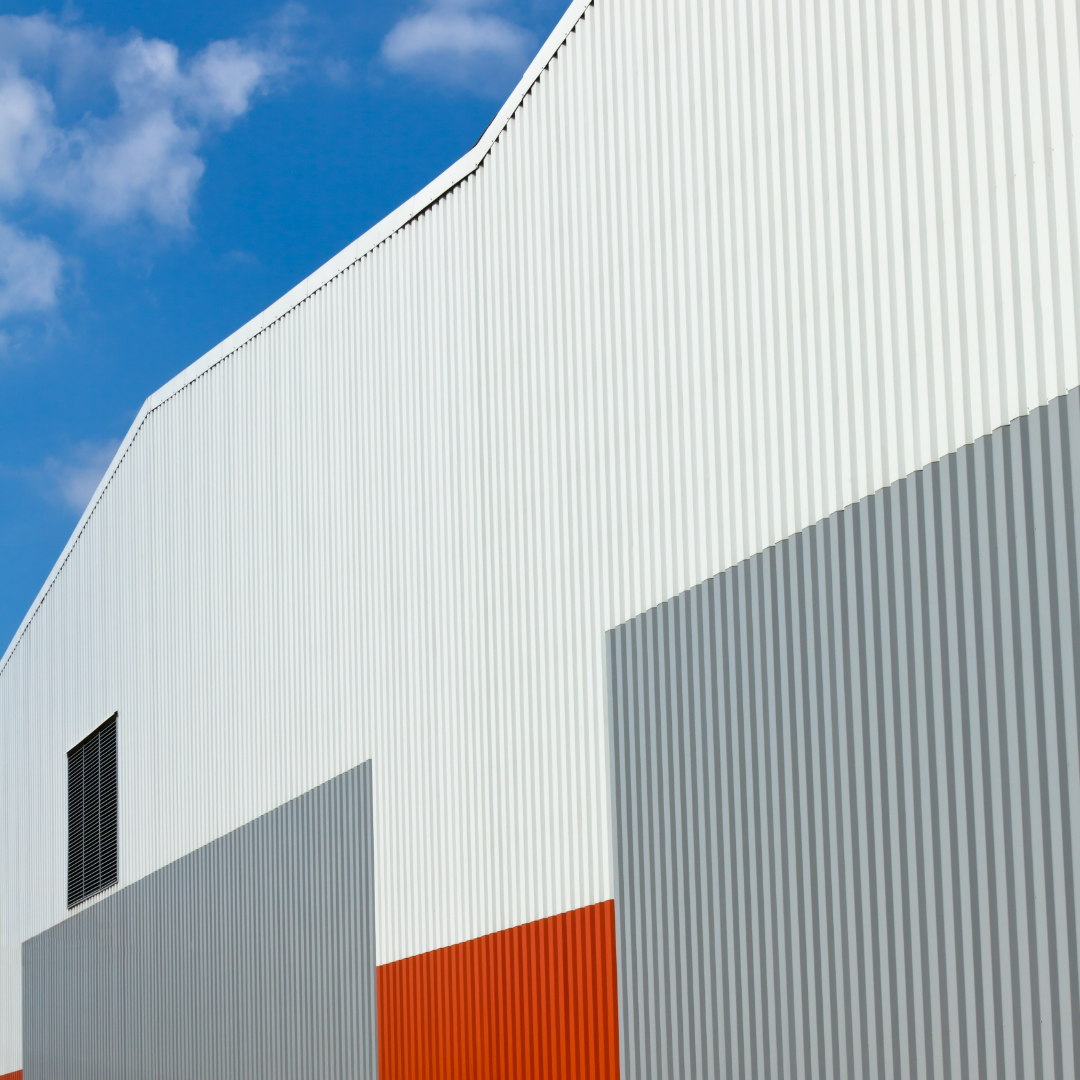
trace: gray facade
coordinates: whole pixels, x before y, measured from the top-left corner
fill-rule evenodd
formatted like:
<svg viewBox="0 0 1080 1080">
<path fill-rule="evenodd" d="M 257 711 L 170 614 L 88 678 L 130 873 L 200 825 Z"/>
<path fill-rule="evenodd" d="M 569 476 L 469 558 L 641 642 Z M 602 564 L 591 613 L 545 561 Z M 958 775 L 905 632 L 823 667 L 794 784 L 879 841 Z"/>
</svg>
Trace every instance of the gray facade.
<svg viewBox="0 0 1080 1080">
<path fill-rule="evenodd" d="M 1075 881 L 1080 793 L 1076 673 L 1080 666 L 1080 585 L 1077 568 L 1077 501 L 1080 392 L 1075 390 L 615 629 L 608 638 L 621 1058 L 624 1077 L 1058 1077 L 1078 1075 L 1080 1022 Z"/>
<path fill-rule="evenodd" d="M 273 1080 L 306 1076 L 377 1078 L 377 1057 L 371 762 L 367 762 L 186 856 L 26 942 L 23 947 L 23 1041 L 25 1080 L 151 1080 L 202 1078 Z"/>
</svg>

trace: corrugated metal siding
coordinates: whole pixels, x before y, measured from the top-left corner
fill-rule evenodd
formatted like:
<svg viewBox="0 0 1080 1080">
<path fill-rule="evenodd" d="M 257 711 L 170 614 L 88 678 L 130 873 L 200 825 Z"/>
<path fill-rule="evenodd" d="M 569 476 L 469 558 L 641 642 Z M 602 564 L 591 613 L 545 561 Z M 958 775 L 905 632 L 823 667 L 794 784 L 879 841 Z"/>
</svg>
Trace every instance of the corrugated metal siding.
<svg viewBox="0 0 1080 1080">
<path fill-rule="evenodd" d="M 23 944 L 24 1069 L 27 1080 L 94 1080 L 219 1078 L 223 1080 L 345 1076 L 378 1080 L 371 765 L 366 763 L 135 883 Z"/>
<path fill-rule="evenodd" d="M 1080 856 L 1080 761 L 1077 720 L 1080 625 L 1077 536 L 1080 475 L 1080 390 L 1074 392 L 635 619 L 609 635 L 618 956 L 623 1069 L 625 1077 L 892 1076 L 1064 1077 L 1080 1071 L 1080 985 L 1074 869 Z"/>
<path fill-rule="evenodd" d="M 456 1080 L 619 1080 L 619 1064 L 614 903 L 607 902 L 382 966 L 378 970 L 380 1080 L 423 1080 L 434 1077 Z"/>
<path fill-rule="evenodd" d="M 122 884 L 133 881 L 361 760 L 375 760 L 378 952 L 381 964 L 612 898 L 606 757 L 603 632 L 1078 384 L 1075 133 L 1080 61 L 1075 4 L 899 4 L 598 0 L 575 25 L 476 170 L 380 245 L 319 277 L 288 311 L 270 316 L 152 398 L 40 604 L 0 666 L 0 789 L 3 806 L 0 923 L 6 947 L 63 919 L 63 751 L 115 710 L 131 720 L 120 761 Z M 0 1067 L 18 1064 L 18 971 L 7 965 L 0 978 Z"/>
</svg>

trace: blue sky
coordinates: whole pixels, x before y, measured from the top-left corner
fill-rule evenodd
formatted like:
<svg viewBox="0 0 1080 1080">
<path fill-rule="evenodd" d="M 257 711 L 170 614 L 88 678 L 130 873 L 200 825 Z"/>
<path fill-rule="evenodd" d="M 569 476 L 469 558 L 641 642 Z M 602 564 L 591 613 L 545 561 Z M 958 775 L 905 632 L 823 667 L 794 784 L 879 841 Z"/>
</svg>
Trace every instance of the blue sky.
<svg viewBox="0 0 1080 1080">
<path fill-rule="evenodd" d="M 147 396 L 427 183 L 475 143 L 565 9 L 567 0 L 311 0 L 303 5 L 199 0 L 170 4 L 117 0 L 51 7 L 0 0 L 0 653 L 5 648 L 54 564 L 110 458 Z"/>
</svg>

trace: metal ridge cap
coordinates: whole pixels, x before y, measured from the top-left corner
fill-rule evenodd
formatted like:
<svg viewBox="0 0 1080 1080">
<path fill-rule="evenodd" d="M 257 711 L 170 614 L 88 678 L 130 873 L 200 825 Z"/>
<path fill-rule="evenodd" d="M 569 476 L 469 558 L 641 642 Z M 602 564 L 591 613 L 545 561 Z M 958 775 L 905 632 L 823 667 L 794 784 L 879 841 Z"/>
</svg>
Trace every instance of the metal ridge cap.
<svg viewBox="0 0 1080 1080">
<path fill-rule="evenodd" d="M 52 569 L 0 659 L 0 676 L 86 527 L 100 499 L 149 414 L 325 286 L 339 274 L 379 246 L 477 171 L 521 104 L 594 0 L 573 0 L 513 90 L 475 145 L 432 181 L 278 299 L 158 389 L 145 400 Z"/>
<path fill-rule="evenodd" d="M 147 398 L 151 412 L 207 371 L 218 364 L 318 291 L 345 270 L 381 245 L 477 171 L 523 101 L 594 0 L 573 0 L 499 111 L 473 147 L 415 194 L 379 221 L 282 296 L 178 374 Z"/>
</svg>

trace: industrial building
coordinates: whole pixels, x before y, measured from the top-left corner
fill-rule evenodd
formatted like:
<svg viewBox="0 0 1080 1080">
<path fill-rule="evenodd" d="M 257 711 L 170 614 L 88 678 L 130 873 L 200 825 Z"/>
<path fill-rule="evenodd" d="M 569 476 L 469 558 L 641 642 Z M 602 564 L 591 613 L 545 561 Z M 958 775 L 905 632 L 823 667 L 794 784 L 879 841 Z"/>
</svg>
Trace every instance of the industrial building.
<svg viewBox="0 0 1080 1080">
<path fill-rule="evenodd" d="M 44 1078 L 366 1078 L 1077 1077 L 1080 1071 L 1076 874 L 1080 865 L 1080 548 L 1079 28 L 1075 3 L 873 0 L 576 0 L 480 142 L 460 163 L 147 400 L 0 665 L 0 1074 Z"/>
</svg>

